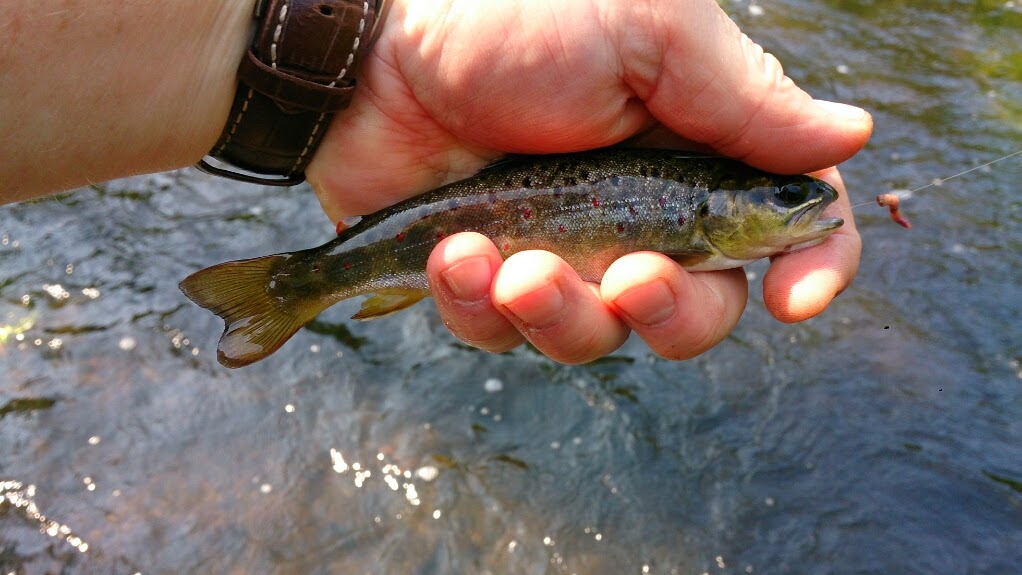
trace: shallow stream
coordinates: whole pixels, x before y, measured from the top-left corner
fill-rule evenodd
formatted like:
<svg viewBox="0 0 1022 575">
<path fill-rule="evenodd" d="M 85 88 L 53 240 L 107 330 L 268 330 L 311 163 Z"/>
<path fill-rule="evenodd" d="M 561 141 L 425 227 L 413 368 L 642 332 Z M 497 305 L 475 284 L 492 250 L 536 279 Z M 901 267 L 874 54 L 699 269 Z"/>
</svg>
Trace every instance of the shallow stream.
<svg viewBox="0 0 1022 575">
<path fill-rule="evenodd" d="M 915 229 L 901 230 L 875 205 L 856 210 L 865 248 L 856 283 L 818 318 L 796 325 L 779 324 L 764 311 L 760 293 L 764 264 L 748 267 L 753 300 L 736 331 L 722 345 L 688 363 L 659 360 L 636 338 L 605 360 L 578 367 L 559 366 L 526 347 L 497 356 L 469 349 L 447 334 L 430 301 L 375 323 L 348 322 L 358 303 L 335 305 L 273 357 L 249 369 L 225 370 L 214 359 L 221 321 L 183 298 L 176 285 L 186 274 L 215 262 L 318 245 L 333 231 L 307 187 L 284 190 L 234 185 L 189 170 L 122 180 L 42 201 L 0 208 L 0 573 L 646 574 L 849 573 L 1001 574 L 1022 572 L 1022 167 L 1020 156 L 916 193 L 902 204 Z M 920 186 L 1022 149 L 1022 4 L 1008 1 L 785 1 L 723 2 L 747 33 L 780 58 L 789 74 L 816 97 L 852 102 L 873 112 L 877 130 L 867 149 L 841 167 L 855 204 L 879 193 Z"/>
</svg>

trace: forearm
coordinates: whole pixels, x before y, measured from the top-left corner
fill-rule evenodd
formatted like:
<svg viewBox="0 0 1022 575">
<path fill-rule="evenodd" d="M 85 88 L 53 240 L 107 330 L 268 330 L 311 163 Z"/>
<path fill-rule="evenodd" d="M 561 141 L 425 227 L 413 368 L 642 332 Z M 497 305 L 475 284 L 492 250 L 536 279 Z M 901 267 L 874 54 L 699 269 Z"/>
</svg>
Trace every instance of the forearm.
<svg viewBox="0 0 1022 575">
<path fill-rule="evenodd" d="M 179 0 L 171 3 L 76 0 L 60 4 L 22 0 L 0 2 L 0 16 L 4 39 L 0 44 L 0 203 L 6 203 L 130 174 L 168 169 L 194 163 L 214 144 L 226 120 L 235 88 L 236 70 L 246 48 L 255 0 Z"/>
</svg>

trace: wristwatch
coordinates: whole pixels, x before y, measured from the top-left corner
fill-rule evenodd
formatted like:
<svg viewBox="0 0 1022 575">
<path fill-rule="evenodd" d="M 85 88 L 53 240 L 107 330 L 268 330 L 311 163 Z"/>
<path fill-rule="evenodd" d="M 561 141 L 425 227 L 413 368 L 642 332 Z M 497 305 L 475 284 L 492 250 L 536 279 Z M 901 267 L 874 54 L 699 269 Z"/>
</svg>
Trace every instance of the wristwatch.
<svg viewBox="0 0 1022 575">
<path fill-rule="evenodd" d="M 238 88 L 225 129 L 208 155 L 236 169 L 214 166 L 204 158 L 195 166 L 205 172 L 242 181 L 266 185 L 290 186 L 304 181 L 304 170 L 334 115 L 348 106 L 355 88 L 355 73 L 379 31 L 388 0 L 258 0 L 254 15 L 257 25 L 255 37 L 238 70 Z"/>
</svg>

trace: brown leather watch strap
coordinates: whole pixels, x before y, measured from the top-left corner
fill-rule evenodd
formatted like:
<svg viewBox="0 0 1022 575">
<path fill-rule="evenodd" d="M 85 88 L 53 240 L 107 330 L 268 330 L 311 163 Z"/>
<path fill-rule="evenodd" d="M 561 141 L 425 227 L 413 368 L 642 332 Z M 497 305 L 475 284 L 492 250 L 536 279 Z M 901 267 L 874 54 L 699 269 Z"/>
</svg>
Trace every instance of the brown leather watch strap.
<svg viewBox="0 0 1022 575">
<path fill-rule="evenodd" d="M 334 114 L 348 106 L 355 88 L 355 71 L 370 46 L 383 0 L 259 0 L 255 16 L 259 24 L 252 45 L 239 67 L 239 85 L 227 124 L 210 155 L 221 161 L 252 173 L 243 173 L 212 166 L 204 160 L 196 166 L 207 172 L 244 181 L 273 185 L 292 185 L 304 181 L 304 170 Z M 253 174 L 273 175 L 278 177 L 261 177 Z"/>
</svg>

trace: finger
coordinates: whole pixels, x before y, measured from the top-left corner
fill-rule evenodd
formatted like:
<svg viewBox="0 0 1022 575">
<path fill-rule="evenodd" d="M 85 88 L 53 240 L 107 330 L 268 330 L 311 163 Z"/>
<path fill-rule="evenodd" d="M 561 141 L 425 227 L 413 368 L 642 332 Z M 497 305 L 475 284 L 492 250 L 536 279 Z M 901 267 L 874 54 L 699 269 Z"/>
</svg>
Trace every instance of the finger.
<svg viewBox="0 0 1022 575">
<path fill-rule="evenodd" d="M 457 234 L 444 239 L 434 248 L 427 263 L 426 272 L 435 301 L 444 323 L 457 338 L 472 346 L 492 352 L 504 352 L 517 346 L 525 340 L 519 331 L 494 307 L 490 294 L 491 285 L 496 272 L 502 266 L 502 259 L 497 249 L 489 239 L 479 234 L 470 232 Z"/>
<path fill-rule="evenodd" d="M 717 272 L 689 273 L 665 255 L 649 252 L 637 252 L 623 257 L 614 262 L 607 271 L 601 284 L 601 296 L 656 353 L 668 359 L 687 359 L 703 353 L 724 339 L 735 327 L 745 307 L 748 292 L 745 274 L 740 269 Z"/>
<path fill-rule="evenodd" d="M 636 9 L 631 3 L 607 3 L 609 10 L 603 29 L 616 33 L 622 76 L 657 119 L 682 136 L 709 145 L 718 152 L 768 170 L 786 173 L 804 172 L 838 164 L 854 154 L 866 143 L 872 130 L 871 116 L 859 108 L 815 100 L 785 75 L 779 61 L 743 34 L 714 0 L 688 0 L 685 9 L 677 9 L 677 0 L 662 0 L 642 4 L 647 10 Z"/>
<path fill-rule="evenodd" d="M 598 294 L 598 288 L 585 282 L 562 259 L 548 252 L 538 251 L 526 251 L 514 255 L 507 259 L 498 271 L 491 293 L 495 305 L 522 334 L 543 353 L 557 361 L 570 364 L 584 363 L 606 355 L 624 343 L 629 333 L 627 326 L 606 306 Z"/>
<path fill-rule="evenodd" d="M 819 245 L 802 250 L 777 256 L 773 261 L 763 280 L 763 292 L 765 305 L 769 312 L 779 320 L 788 323 L 802 321 L 821 313 L 834 298 L 851 284 L 857 271 L 861 252 L 861 239 L 855 225 L 848 196 L 841 177 L 835 168 L 813 174 L 835 186 L 839 194 L 838 200 L 827 209 L 825 215 L 841 217 L 845 223 Z"/>
</svg>

